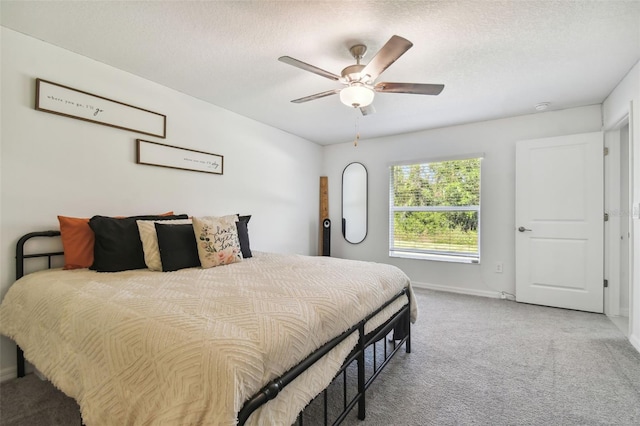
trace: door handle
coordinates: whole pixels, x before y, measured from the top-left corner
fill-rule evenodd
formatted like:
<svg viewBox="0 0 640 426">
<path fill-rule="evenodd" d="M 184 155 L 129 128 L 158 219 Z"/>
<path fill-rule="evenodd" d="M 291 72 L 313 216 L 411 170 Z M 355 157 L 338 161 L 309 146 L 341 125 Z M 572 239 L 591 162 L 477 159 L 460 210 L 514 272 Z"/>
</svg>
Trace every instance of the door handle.
<svg viewBox="0 0 640 426">
<path fill-rule="evenodd" d="M 523 226 L 520 226 L 518 229 L 519 232 L 532 231 L 531 229 L 528 229 Z"/>
</svg>

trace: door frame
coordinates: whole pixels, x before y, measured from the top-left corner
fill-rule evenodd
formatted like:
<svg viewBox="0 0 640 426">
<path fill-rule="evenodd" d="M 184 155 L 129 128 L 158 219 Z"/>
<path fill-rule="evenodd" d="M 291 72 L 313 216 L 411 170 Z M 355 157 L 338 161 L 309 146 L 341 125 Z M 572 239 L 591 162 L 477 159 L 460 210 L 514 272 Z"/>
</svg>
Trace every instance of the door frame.
<svg viewBox="0 0 640 426">
<path fill-rule="evenodd" d="M 604 129 L 604 144 L 609 153 L 604 157 L 605 185 L 604 203 L 605 211 L 609 213 L 609 220 L 605 223 L 604 270 L 608 285 L 605 289 L 605 296 L 604 313 L 608 316 L 620 316 L 620 298 L 621 286 L 620 277 L 621 257 L 619 237 L 623 220 L 631 220 L 630 214 L 633 197 L 633 147 L 631 139 L 628 145 L 627 160 L 629 164 L 628 188 L 629 194 L 629 207 L 627 212 L 620 212 L 620 202 L 621 194 L 620 190 L 621 178 L 619 171 L 619 166 L 621 158 L 620 130 L 625 126 L 630 125 L 628 113 L 609 128 Z M 631 296 L 633 261 L 632 257 L 633 249 L 633 227 L 629 226 L 629 230 L 631 234 L 628 240 L 629 248 L 629 288 Z M 629 318 L 631 319 L 632 304 L 630 295 Z"/>
</svg>

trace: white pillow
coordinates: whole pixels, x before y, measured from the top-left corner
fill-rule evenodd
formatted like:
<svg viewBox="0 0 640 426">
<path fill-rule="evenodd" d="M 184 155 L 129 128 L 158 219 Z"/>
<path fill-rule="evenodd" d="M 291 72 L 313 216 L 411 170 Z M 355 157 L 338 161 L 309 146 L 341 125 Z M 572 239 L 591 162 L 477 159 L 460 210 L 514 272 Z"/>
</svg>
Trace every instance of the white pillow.
<svg viewBox="0 0 640 426">
<path fill-rule="evenodd" d="M 242 260 L 242 254 L 236 226 L 238 219 L 237 215 L 231 215 L 222 217 L 193 217 L 193 226 L 198 249 L 198 253 L 202 268 L 207 268 L 234 263 Z"/>
<path fill-rule="evenodd" d="M 143 247 L 145 264 L 150 270 L 157 271 L 162 271 L 162 266 L 156 231 L 155 227 L 155 223 L 158 222 L 170 224 L 192 224 L 192 219 L 174 219 L 172 220 L 161 220 L 157 221 L 147 220 L 138 220 L 136 221 L 139 231 L 141 241 Z"/>
</svg>

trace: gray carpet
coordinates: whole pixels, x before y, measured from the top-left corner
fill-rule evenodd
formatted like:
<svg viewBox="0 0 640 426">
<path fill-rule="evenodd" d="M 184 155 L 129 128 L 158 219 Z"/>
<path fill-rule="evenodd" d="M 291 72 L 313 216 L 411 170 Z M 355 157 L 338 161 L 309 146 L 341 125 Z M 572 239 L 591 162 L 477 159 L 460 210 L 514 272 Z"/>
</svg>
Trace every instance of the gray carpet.
<svg viewBox="0 0 640 426">
<path fill-rule="evenodd" d="M 367 392 L 367 418 L 363 423 L 352 413 L 343 424 L 350 425 L 640 425 L 640 355 L 604 315 L 592 314 L 516 303 L 507 301 L 424 290 L 416 290 L 420 314 L 413 331 L 412 354 L 400 352 Z M 31 374 L 25 378 L 0 384 L 0 425 L 78 425 L 80 420 L 77 404 Z M 304 425 L 318 424 L 317 411 L 322 402 L 314 401 L 304 419 Z M 330 400 L 328 405 L 342 404 L 340 395 Z"/>
</svg>

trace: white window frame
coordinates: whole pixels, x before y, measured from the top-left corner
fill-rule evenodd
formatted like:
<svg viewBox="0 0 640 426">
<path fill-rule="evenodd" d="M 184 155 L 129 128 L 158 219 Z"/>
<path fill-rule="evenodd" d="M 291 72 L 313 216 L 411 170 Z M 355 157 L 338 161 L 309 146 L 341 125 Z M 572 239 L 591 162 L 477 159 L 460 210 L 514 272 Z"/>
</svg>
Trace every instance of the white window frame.
<svg viewBox="0 0 640 426">
<path fill-rule="evenodd" d="M 450 161 L 473 159 L 480 159 L 480 179 L 482 182 L 482 166 L 484 153 L 476 153 L 462 156 L 410 161 L 398 162 L 389 164 L 389 257 L 439 261 L 446 262 L 464 263 L 473 264 L 480 264 L 481 254 L 481 210 L 480 205 L 468 206 L 415 206 L 397 207 L 393 205 L 394 199 L 393 195 L 394 191 L 393 171 L 393 167 L 397 166 L 418 165 Z M 401 211 L 415 211 L 419 212 L 450 211 L 472 211 L 477 212 L 478 218 L 478 250 L 477 254 L 465 254 L 434 250 L 430 250 L 403 248 L 396 248 L 393 246 L 394 236 L 394 213 Z M 480 204 L 482 203 L 481 186 L 480 184 Z"/>
</svg>

